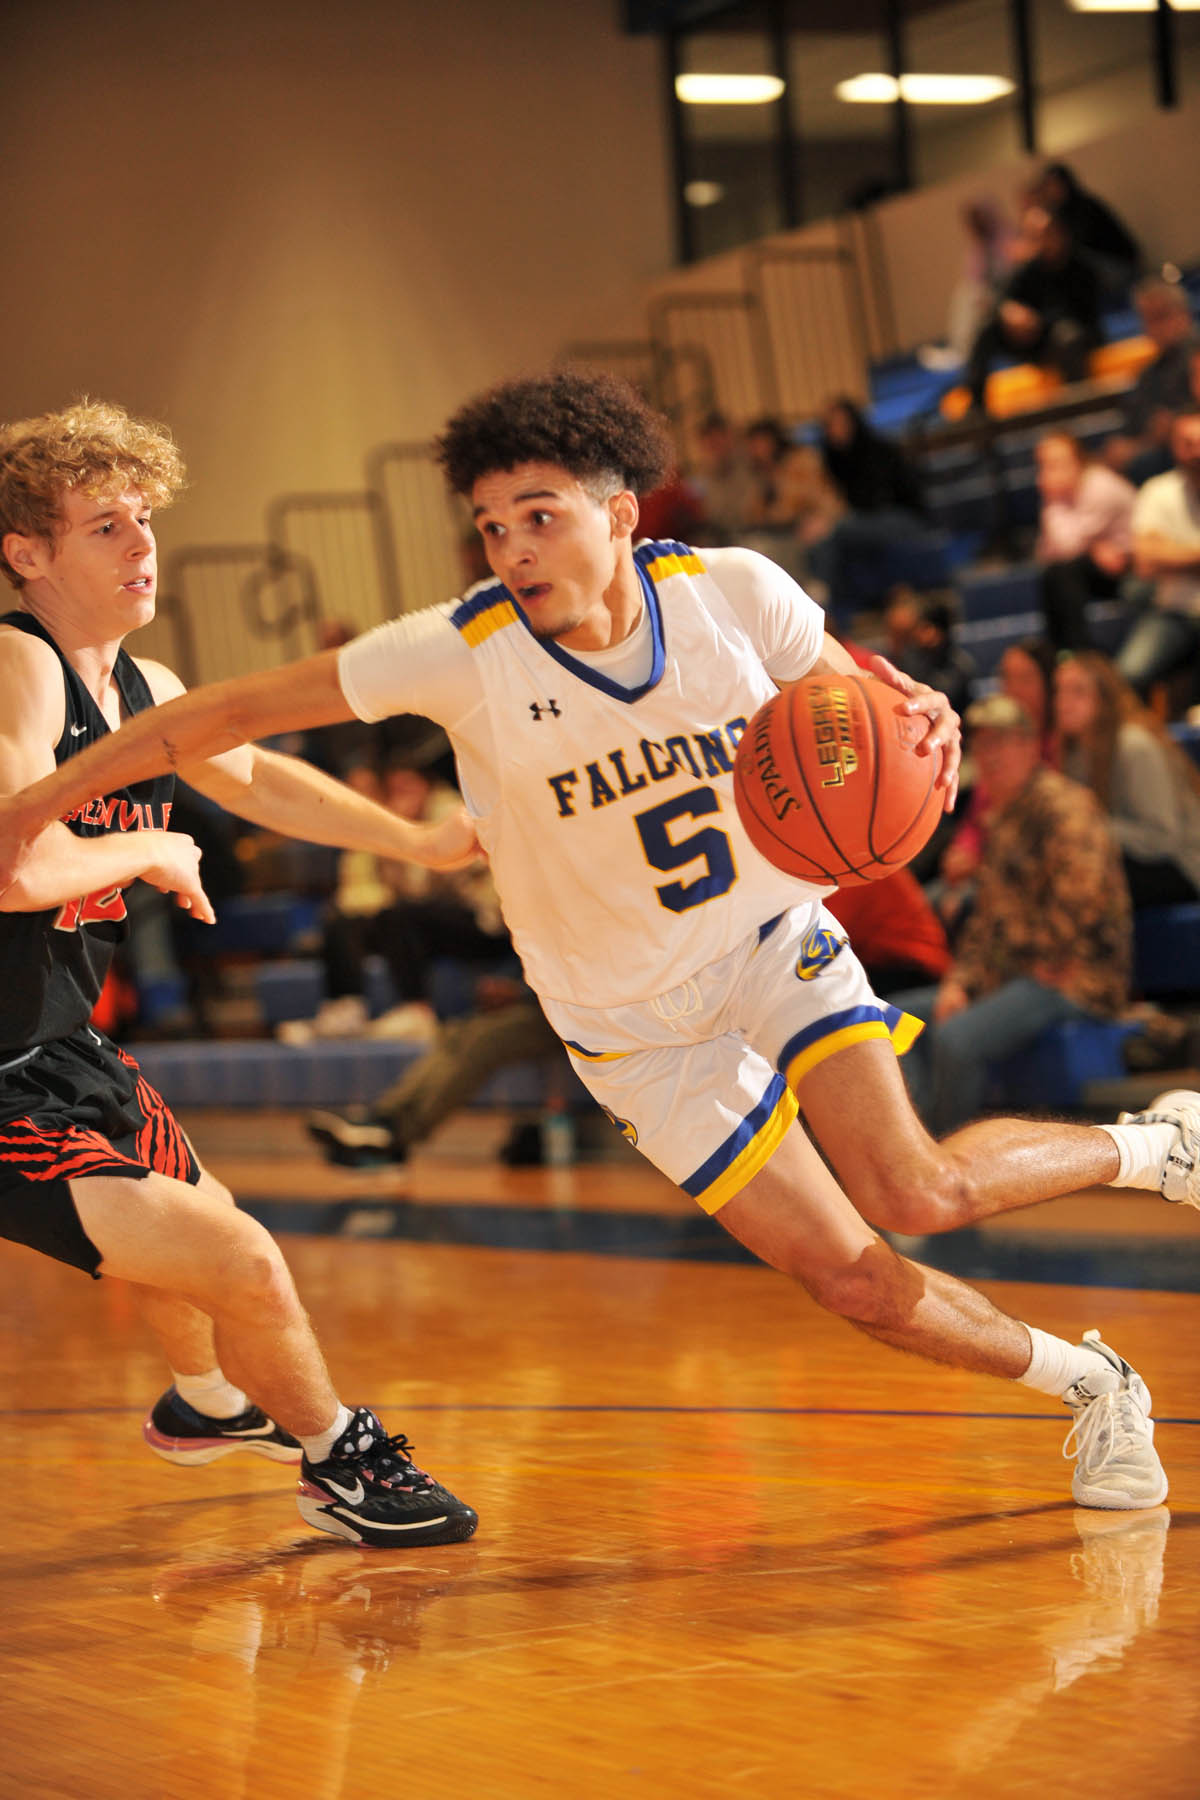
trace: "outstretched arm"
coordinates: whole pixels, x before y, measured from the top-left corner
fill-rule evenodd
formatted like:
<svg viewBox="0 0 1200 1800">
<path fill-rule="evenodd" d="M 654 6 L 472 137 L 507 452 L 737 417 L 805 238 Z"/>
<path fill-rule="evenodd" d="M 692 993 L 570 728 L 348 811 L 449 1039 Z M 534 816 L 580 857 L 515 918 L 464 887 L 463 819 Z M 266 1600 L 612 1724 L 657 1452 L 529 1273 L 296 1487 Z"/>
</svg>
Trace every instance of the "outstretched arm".
<svg viewBox="0 0 1200 1800">
<path fill-rule="evenodd" d="M 216 804 L 256 825 L 304 841 L 367 851 L 384 859 L 402 859 L 443 870 L 475 861 L 480 851 L 473 824 L 464 808 L 432 825 L 410 821 L 361 794 L 301 758 L 277 753 L 253 744 L 242 744 L 234 749 L 178 767 L 178 775 Z M 138 659 L 157 705 L 165 706 L 186 692 L 177 675 L 160 663 Z"/>
<path fill-rule="evenodd" d="M 341 691 L 335 650 L 261 674 L 240 677 L 205 687 L 139 714 L 114 733 L 0 803 L 0 893 L 10 885 L 43 827 L 90 799 L 159 773 L 182 771 L 185 766 L 261 738 L 288 731 L 349 720 L 354 716 Z"/>
</svg>

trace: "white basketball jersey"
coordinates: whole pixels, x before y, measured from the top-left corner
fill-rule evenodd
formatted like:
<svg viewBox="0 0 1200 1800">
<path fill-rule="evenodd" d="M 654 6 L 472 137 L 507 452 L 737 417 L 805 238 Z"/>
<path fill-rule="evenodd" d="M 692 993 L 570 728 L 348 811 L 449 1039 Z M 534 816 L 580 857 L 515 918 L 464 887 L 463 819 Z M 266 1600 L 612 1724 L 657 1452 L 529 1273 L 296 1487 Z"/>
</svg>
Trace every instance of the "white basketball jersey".
<svg viewBox="0 0 1200 1800">
<path fill-rule="evenodd" d="M 626 689 L 551 640 L 536 639 L 501 582 L 484 583 L 446 611 L 479 669 L 485 703 L 450 726 L 470 803 L 472 765 L 485 756 L 494 797 L 477 821 L 510 931 L 532 988 L 546 997 L 592 1006 L 616 1006 L 656 997 L 725 955 L 768 920 L 823 891 L 777 872 L 749 843 L 734 806 L 731 771 L 737 745 L 753 714 L 777 689 L 734 609 L 698 555 L 680 544 L 646 542 L 635 551 L 653 636 L 653 663 L 648 681 Z M 798 603 L 819 612 L 796 588 Z"/>
</svg>

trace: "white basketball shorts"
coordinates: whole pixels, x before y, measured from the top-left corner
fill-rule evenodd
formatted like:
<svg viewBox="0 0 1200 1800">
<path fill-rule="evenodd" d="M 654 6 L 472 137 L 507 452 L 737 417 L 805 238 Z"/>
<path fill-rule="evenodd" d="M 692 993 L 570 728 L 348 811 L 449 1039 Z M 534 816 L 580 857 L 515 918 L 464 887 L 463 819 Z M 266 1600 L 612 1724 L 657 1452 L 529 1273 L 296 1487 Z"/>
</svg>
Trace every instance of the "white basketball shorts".
<svg viewBox="0 0 1200 1800">
<path fill-rule="evenodd" d="M 780 915 L 734 951 L 653 1000 L 616 1008 L 591 1008 L 543 999 L 543 1011 L 568 1048 L 573 1065 L 602 1108 L 630 1141 L 709 1213 L 716 1212 L 764 1166 L 798 1113 L 795 1091 L 808 1070 L 848 1045 L 887 1038 L 902 1055 L 922 1029 L 922 1022 L 877 999 L 839 921 L 817 904 L 806 904 Z"/>
</svg>

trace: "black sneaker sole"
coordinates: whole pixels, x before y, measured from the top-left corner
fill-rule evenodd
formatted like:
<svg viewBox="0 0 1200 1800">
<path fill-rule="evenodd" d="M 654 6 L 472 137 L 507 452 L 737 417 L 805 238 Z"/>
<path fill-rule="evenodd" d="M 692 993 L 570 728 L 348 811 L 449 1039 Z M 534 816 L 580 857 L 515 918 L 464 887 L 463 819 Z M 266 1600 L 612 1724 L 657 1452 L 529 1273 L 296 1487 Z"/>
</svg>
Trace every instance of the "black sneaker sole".
<svg viewBox="0 0 1200 1800">
<path fill-rule="evenodd" d="M 284 1445 L 265 1438 L 243 1438 L 235 1439 L 219 1437 L 184 1438 L 172 1437 L 161 1433 L 149 1418 L 143 1425 L 143 1440 L 156 1455 L 176 1465 L 204 1465 L 226 1455 L 237 1453 L 252 1453 L 272 1461 L 294 1465 L 301 1461 L 302 1447 Z"/>
<path fill-rule="evenodd" d="M 478 1517 L 470 1507 L 442 1515 L 435 1520 L 387 1526 L 358 1518 L 349 1508 L 327 1497 L 322 1497 L 302 1484 L 297 1493 L 298 1510 L 309 1525 L 354 1543 L 375 1548 L 395 1548 L 462 1542 L 472 1537 L 477 1529 Z"/>
</svg>

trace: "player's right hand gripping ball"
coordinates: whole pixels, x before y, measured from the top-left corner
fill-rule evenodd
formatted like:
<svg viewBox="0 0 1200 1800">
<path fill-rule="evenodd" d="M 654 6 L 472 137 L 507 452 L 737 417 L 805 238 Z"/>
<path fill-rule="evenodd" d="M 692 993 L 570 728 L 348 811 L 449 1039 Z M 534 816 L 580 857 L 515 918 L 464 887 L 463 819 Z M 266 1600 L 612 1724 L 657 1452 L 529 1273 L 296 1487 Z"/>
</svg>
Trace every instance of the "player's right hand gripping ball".
<svg viewBox="0 0 1200 1800">
<path fill-rule="evenodd" d="M 786 873 L 820 885 L 856 886 L 889 875 L 906 864 L 929 840 L 943 811 L 944 794 L 936 785 L 943 753 L 919 754 L 917 748 L 930 726 L 926 717 L 903 712 L 905 696 L 881 681 L 852 675 L 824 674 L 808 676 L 772 697 L 752 718 L 738 747 L 733 787 L 739 814 L 752 843 L 769 862 Z"/>
</svg>

